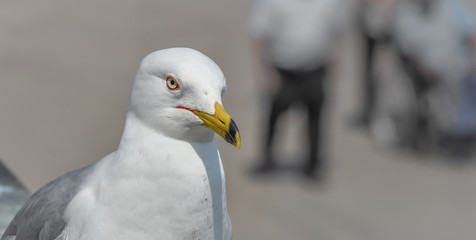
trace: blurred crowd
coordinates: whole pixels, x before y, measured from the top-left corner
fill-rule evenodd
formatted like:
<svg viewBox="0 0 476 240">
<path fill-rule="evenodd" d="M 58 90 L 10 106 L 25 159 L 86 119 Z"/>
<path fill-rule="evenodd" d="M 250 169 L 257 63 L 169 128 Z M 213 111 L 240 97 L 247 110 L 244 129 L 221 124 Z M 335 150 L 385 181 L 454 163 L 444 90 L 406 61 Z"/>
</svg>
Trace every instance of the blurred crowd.
<svg viewBox="0 0 476 240">
<path fill-rule="evenodd" d="M 256 77 L 261 84 L 263 94 L 269 97 L 271 103 L 268 118 L 268 127 L 264 133 L 262 156 L 255 171 L 259 173 L 272 171 L 276 164 L 273 154 L 274 135 L 280 128 L 278 120 L 285 111 L 296 104 L 301 104 L 307 111 L 309 152 L 302 171 L 308 176 L 320 178 L 325 167 L 321 151 L 321 131 L 322 125 L 321 114 L 327 93 L 325 85 L 329 70 L 335 63 L 333 57 L 340 47 L 338 43 L 343 31 L 356 30 L 361 51 L 358 65 L 361 69 L 355 79 L 358 83 L 359 107 L 351 119 L 351 127 L 367 129 L 380 142 L 420 152 L 435 152 L 452 157 L 468 158 L 471 154 L 476 134 L 476 26 L 473 13 L 460 0 L 360 0 L 351 19 L 346 19 L 341 11 L 343 4 L 352 4 L 346 0 L 255 0 L 250 14 L 249 27 L 257 66 Z M 382 51 L 392 56 L 391 66 L 398 74 L 388 74 L 382 64 Z M 351 21 L 351 28 L 343 27 Z"/>
<path fill-rule="evenodd" d="M 386 124 L 380 124 L 380 129 L 376 128 L 376 136 L 391 135 L 393 143 L 418 151 L 434 151 L 454 157 L 461 157 L 470 155 L 476 129 L 475 125 L 476 91 L 475 87 L 476 69 L 476 28 L 473 14 L 463 2 L 456 0 L 363 0 L 359 10 L 359 28 L 361 33 L 364 52 L 363 56 L 362 97 L 362 111 L 356 119 L 358 125 L 373 127 L 385 119 Z M 379 95 L 386 94 L 379 89 L 383 74 L 378 74 L 378 52 L 385 48 L 390 50 L 395 58 L 402 77 L 392 80 L 405 82 L 408 86 L 406 96 L 411 99 L 403 110 L 384 109 L 387 116 L 378 111 Z M 391 134 L 379 134 L 378 131 L 391 131 Z"/>
</svg>

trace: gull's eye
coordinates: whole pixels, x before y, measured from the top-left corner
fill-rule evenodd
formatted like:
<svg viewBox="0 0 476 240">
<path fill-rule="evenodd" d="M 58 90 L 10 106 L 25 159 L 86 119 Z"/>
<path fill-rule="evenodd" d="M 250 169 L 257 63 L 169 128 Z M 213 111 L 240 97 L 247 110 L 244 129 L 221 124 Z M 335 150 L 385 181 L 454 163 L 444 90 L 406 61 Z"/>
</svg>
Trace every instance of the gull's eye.
<svg viewBox="0 0 476 240">
<path fill-rule="evenodd" d="M 174 77 L 170 76 L 168 76 L 166 80 L 167 87 L 171 90 L 178 90 L 180 87 L 178 82 Z"/>
</svg>

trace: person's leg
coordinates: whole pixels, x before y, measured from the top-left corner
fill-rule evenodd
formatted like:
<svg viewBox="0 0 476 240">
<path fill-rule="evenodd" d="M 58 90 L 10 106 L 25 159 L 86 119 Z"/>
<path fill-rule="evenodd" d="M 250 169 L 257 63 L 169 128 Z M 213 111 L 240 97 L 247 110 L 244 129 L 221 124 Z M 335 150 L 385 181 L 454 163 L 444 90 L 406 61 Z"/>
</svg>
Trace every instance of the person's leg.
<svg viewBox="0 0 476 240">
<path fill-rule="evenodd" d="M 321 115 L 324 102 L 324 95 L 323 82 L 326 74 L 326 69 L 327 68 L 323 67 L 318 70 L 312 73 L 309 80 L 309 86 L 306 90 L 305 95 L 305 102 L 308 112 L 308 127 L 309 125 L 308 134 L 310 147 L 309 158 L 304 170 L 304 173 L 309 176 L 315 176 L 316 173 L 322 170 L 323 165 L 322 160 L 320 155 L 321 143 L 321 127 L 322 117 Z"/>
<path fill-rule="evenodd" d="M 404 140 L 403 144 L 408 145 L 415 150 L 422 150 L 421 147 L 422 140 L 426 139 L 428 136 L 428 127 L 429 121 L 427 114 L 423 110 L 421 105 L 425 102 L 425 95 L 430 88 L 430 81 L 419 71 L 416 63 L 412 59 L 408 57 L 403 54 L 399 53 L 400 60 L 403 69 L 409 78 L 413 86 L 416 98 L 416 104 L 415 115 L 411 117 L 413 117 L 413 126 L 411 126 L 403 140 Z"/>
<path fill-rule="evenodd" d="M 279 75 L 281 80 L 281 85 L 279 91 L 273 97 L 265 136 L 264 157 L 262 165 L 258 167 L 258 171 L 264 171 L 272 169 L 274 166 L 274 162 L 272 157 L 273 151 L 274 140 L 275 140 L 276 127 L 281 116 L 289 107 L 293 101 L 293 99 L 296 94 L 292 82 L 287 74 L 281 70 L 278 70 Z"/>
<path fill-rule="evenodd" d="M 361 96 L 363 105 L 362 108 L 361 125 L 368 126 L 370 119 L 375 107 L 375 79 L 373 71 L 375 60 L 375 52 L 377 45 L 377 40 L 367 35 L 363 35 L 365 52 L 363 58 L 363 63 L 362 88 Z"/>
<path fill-rule="evenodd" d="M 273 97 L 272 106 L 271 106 L 266 137 L 265 144 L 264 154 L 265 159 L 264 160 L 266 165 L 272 165 L 273 161 L 272 162 L 273 143 L 276 130 L 276 126 L 280 116 L 286 111 L 289 106 L 289 103 L 287 97 L 286 89 L 284 87 L 280 92 Z"/>
</svg>

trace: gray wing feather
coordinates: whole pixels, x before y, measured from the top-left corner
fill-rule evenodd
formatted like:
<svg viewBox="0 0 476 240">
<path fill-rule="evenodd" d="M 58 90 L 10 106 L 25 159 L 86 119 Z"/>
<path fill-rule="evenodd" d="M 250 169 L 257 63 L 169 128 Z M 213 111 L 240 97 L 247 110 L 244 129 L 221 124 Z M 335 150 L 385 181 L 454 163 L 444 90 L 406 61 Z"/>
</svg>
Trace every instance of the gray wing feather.
<svg viewBox="0 0 476 240">
<path fill-rule="evenodd" d="M 53 240 L 59 236 L 63 230 L 66 224 L 64 217 L 64 213 L 67 206 L 72 199 L 78 192 L 81 184 L 90 173 L 93 165 L 72 171 L 54 180 L 41 188 L 26 201 L 7 228 L 1 239 L 6 240 L 12 239 L 17 240 Z"/>
</svg>

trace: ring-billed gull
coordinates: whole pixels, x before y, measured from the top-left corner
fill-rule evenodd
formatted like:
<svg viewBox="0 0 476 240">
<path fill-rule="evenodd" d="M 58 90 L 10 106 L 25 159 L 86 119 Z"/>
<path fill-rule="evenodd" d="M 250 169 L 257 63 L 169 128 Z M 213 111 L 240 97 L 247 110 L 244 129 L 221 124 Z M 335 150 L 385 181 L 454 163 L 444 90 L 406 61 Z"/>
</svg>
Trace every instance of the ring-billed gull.
<svg viewBox="0 0 476 240">
<path fill-rule="evenodd" d="M 214 131 L 239 149 L 241 142 L 237 126 L 222 106 L 221 97 L 226 86 L 225 76 L 217 64 L 198 51 L 187 48 L 170 48 L 151 53 L 142 60 L 132 88 L 123 135 L 117 150 L 92 165 L 70 172 L 49 183 L 36 192 L 23 206 L 12 221 L 1 240 L 57 240 L 185 239 L 231 239 L 231 224 L 227 211 L 224 176 L 221 160 L 214 138 Z"/>
</svg>

